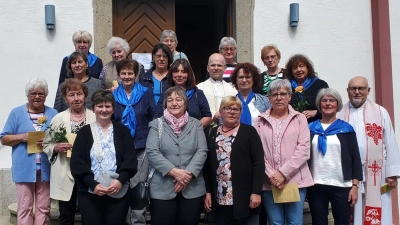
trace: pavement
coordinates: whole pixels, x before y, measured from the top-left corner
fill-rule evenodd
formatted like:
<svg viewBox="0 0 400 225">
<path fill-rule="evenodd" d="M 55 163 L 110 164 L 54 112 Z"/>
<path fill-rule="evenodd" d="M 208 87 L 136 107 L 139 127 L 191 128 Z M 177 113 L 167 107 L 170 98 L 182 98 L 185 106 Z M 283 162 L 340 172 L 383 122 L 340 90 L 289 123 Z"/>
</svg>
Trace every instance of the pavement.
<svg viewBox="0 0 400 225">
<path fill-rule="evenodd" d="M 9 217 L 0 217 L 0 225 L 14 225 L 9 221 Z"/>
</svg>

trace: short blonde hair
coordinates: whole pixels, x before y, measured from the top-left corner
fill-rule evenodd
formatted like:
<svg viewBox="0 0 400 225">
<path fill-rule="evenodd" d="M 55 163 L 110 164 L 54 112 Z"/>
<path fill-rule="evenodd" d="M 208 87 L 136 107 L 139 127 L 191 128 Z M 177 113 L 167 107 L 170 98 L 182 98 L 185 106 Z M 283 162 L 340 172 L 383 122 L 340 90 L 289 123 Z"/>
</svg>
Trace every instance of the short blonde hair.
<svg viewBox="0 0 400 225">
<path fill-rule="evenodd" d="M 242 103 L 238 97 L 234 96 L 228 96 L 224 97 L 221 101 L 221 102 L 220 106 L 219 111 L 222 112 L 223 108 L 233 105 L 235 105 L 239 107 L 240 109 L 240 113 L 242 110 Z"/>
<path fill-rule="evenodd" d="M 73 34 L 72 39 L 74 45 L 75 47 L 75 42 L 80 40 L 83 39 L 87 40 L 88 42 L 88 46 L 89 50 L 91 48 L 92 40 L 93 40 L 92 36 L 88 31 L 82 30 L 78 30 Z"/>
</svg>

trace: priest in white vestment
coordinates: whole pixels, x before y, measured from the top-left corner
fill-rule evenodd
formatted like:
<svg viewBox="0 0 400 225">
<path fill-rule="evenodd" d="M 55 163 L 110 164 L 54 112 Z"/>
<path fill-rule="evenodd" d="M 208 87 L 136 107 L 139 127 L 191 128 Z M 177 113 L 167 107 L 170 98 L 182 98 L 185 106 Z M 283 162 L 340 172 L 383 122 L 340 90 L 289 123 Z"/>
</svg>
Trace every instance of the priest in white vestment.
<svg viewBox="0 0 400 225">
<path fill-rule="evenodd" d="M 226 69 L 226 64 L 225 59 L 220 53 L 215 53 L 210 56 L 208 61 L 207 70 L 210 74 L 210 78 L 205 81 L 198 84 L 197 87 L 204 92 L 206 98 L 209 104 L 212 115 L 212 121 L 211 125 L 217 125 L 219 118 L 219 109 L 222 98 L 229 96 L 237 96 L 237 90 L 231 85 L 233 84 L 228 83 L 223 80 L 223 75 Z"/>
<path fill-rule="evenodd" d="M 386 109 L 367 99 L 370 92 L 370 88 L 366 78 L 358 76 L 353 78 L 349 81 L 347 90 L 349 101 L 338 114 L 338 118 L 345 120 L 352 125 L 356 133 L 363 167 L 364 178 L 359 187 L 359 199 L 354 209 L 354 225 L 376 224 L 383 225 L 392 225 L 392 204 L 390 191 L 381 195 L 380 190 L 383 185 L 387 184 L 388 187 L 397 187 L 397 179 L 400 175 L 400 155 L 390 117 Z"/>
</svg>

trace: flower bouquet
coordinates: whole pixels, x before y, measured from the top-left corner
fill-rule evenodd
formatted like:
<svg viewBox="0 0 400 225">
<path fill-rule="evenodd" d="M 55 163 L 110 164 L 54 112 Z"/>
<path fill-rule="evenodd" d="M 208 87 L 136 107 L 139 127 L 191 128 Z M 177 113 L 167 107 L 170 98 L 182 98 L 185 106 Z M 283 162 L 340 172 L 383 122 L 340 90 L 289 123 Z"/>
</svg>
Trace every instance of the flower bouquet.
<svg viewBox="0 0 400 225">
<path fill-rule="evenodd" d="M 295 100 L 293 106 L 294 109 L 299 112 L 302 112 L 306 110 L 306 106 L 309 105 L 309 104 L 306 99 L 303 92 L 304 91 L 304 87 L 303 86 L 299 86 L 295 88 L 294 98 L 298 100 L 297 101 Z"/>
<path fill-rule="evenodd" d="M 51 137 L 51 142 L 60 143 L 69 143 L 69 141 L 67 137 L 66 138 L 67 132 L 64 123 L 62 123 L 58 125 L 48 124 L 46 116 L 43 116 L 38 119 L 38 125 L 45 126 L 46 126 L 46 129 Z M 56 151 L 50 159 L 51 164 L 52 163 L 57 159 L 58 153 L 57 154 Z M 68 150 L 67 155 L 68 158 L 68 154 L 70 158 L 71 150 Z"/>
</svg>

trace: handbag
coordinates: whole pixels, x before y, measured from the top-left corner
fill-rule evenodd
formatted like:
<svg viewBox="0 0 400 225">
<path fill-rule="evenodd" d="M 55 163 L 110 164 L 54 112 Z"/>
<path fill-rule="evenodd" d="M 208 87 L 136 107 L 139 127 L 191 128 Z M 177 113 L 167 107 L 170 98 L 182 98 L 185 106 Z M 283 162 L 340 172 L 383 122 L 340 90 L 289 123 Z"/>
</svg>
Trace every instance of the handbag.
<svg viewBox="0 0 400 225">
<path fill-rule="evenodd" d="M 96 181 L 100 183 L 101 185 L 105 187 L 109 187 L 111 185 L 112 181 L 118 178 L 120 174 L 111 171 L 103 170 L 102 168 L 102 170 L 98 177 Z M 101 148 L 99 135 L 97 131 L 95 123 L 91 123 L 90 126 L 92 133 L 94 141 L 93 144 L 95 151 L 96 158 L 99 162 L 101 162 L 103 158 L 104 153 L 102 152 Z M 116 194 L 108 194 L 110 197 L 115 198 L 122 198 L 127 192 L 129 187 L 129 183 L 127 181 Z M 101 163 L 100 164 L 100 168 L 101 167 Z"/>
<path fill-rule="evenodd" d="M 155 170 L 156 169 L 152 168 L 150 170 L 146 181 L 140 181 L 136 186 L 131 189 L 130 194 L 130 208 L 133 210 L 140 210 L 147 206 L 150 202 L 150 183 L 153 175 L 154 175 Z M 162 124 L 162 122 L 161 118 L 158 118 L 158 126 L 160 145 L 160 149 L 161 147 Z M 141 171 L 145 157 L 146 157 L 146 150 L 144 154 L 143 160 L 140 166 L 139 171 Z"/>
</svg>

